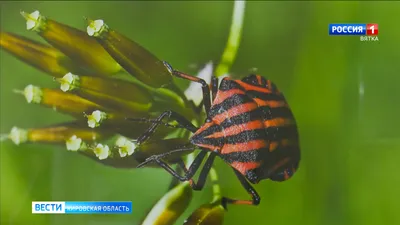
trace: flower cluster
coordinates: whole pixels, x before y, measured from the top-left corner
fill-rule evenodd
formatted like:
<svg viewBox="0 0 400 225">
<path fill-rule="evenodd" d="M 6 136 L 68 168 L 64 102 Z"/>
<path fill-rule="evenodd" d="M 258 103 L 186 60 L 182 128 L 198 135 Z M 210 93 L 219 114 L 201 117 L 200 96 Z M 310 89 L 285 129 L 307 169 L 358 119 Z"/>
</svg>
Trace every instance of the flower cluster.
<svg viewBox="0 0 400 225">
<path fill-rule="evenodd" d="M 71 116 L 72 120 L 67 122 L 50 126 L 25 129 L 14 126 L 9 134 L 3 135 L 2 139 L 9 139 L 18 145 L 26 143 L 44 143 L 56 145 L 64 145 L 66 149 L 83 155 L 105 165 L 120 168 L 134 168 L 151 156 L 171 151 L 187 144 L 190 135 L 171 121 L 163 122 L 151 139 L 139 145 L 135 142 L 149 126 L 153 118 L 166 110 L 178 111 L 187 118 L 197 124 L 204 119 L 204 113 L 197 110 L 200 100 L 198 94 L 200 87 L 191 85 L 185 92 L 178 88 L 168 70 L 158 58 L 140 45 L 114 30 L 102 20 L 88 20 L 86 31 L 79 30 L 46 17 L 38 11 L 31 13 L 21 13 L 26 20 L 26 29 L 36 32 L 50 45 L 40 43 L 12 33 L 1 32 L 0 45 L 3 49 L 24 62 L 50 75 L 59 84 L 59 88 L 45 88 L 29 84 L 22 90 L 15 90 L 16 93 L 23 95 L 28 103 L 40 105 Z M 173 224 L 186 209 L 191 200 L 192 190 L 189 182 L 178 183 L 175 181 L 169 190 L 144 219 L 142 224 Z M 222 224 L 224 210 L 220 203 L 219 187 L 216 183 L 213 201 L 200 207 L 186 220 L 184 224 Z M 197 75 L 209 81 L 213 72 L 213 67 L 211 61 Z M 186 157 L 188 162 L 192 158 L 190 153 L 172 154 L 166 160 L 173 164 L 177 158 Z M 230 59 L 216 68 L 226 73 L 234 58 L 230 55 Z M 211 169 L 211 179 L 216 180 L 217 174 Z M 229 48 L 229 43 L 227 48 L 234 57 L 236 49 Z M 142 118 L 142 121 L 130 121 L 126 118 Z"/>
</svg>

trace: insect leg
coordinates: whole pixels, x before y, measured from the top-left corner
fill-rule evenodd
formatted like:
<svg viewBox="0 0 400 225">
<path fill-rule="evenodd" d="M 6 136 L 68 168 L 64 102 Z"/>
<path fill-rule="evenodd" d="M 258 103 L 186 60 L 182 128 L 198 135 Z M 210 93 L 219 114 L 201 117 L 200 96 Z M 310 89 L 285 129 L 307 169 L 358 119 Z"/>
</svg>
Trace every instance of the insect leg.
<svg viewBox="0 0 400 225">
<path fill-rule="evenodd" d="M 200 152 L 196 157 L 190 166 L 189 169 L 185 171 L 185 175 L 182 176 L 179 174 L 165 162 L 164 162 L 160 157 L 154 156 L 152 160 L 156 162 L 159 166 L 163 168 L 169 173 L 176 178 L 182 182 L 190 180 L 194 175 L 197 171 L 201 165 L 201 164 L 207 153 L 206 151 L 200 151 Z"/>
<path fill-rule="evenodd" d="M 216 95 L 218 91 L 218 78 L 215 76 L 213 76 L 211 82 L 211 90 L 212 96 L 212 100 L 213 102 L 216 97 Z"/>
<path fill-rule="evenodd" d="M 160 125 L 162 120 L 166 117 L 176 120 L 182 127 L 194 133 L 197 129 L 192 123 L 185 118 L 179 114 L 169 110 L 162 113 L 146 131 L 136 140 L 138 144 L 142 143 L 152 136 L 151 135 L 155 132 L 155 131 L 159 125 Z"/>
<path fill-rule="evenodd" d="M 214 162 L 216 155 L 215 153 L 211 153 L 207 159 L 201 171 L 197 182 L 196 183 L 193 179 L 189 179 L 191 187 L 194 189 L 192 190 L 202 190 L 204 186 L 207 179 L 207 177 Z M 188 171 L 183 161 L 181 159 L 178 163 L 182 168 L 185 172 L 189 172 Z"/>
<path fill-rule="evenodd" d="M 165 62 L 163 62 L 165 66 L 169 71 L 171 74 L 171 75 L 184 79 L 195 82 L 200 83 L 202 86 L 203 97 L 203 101 L 206 113 L 208 115 L 211 107 L 210 96 L 210 89 L 208 84 L 207 83 L 207 82 L 200 78 L 189 75 L 179 71 L 174 70 L 171 65 L 167 62 L 163 61 Z"/>
<path fill-rule="evenodd" d="M 174 128 L 184 128 L 183 126 L 178 124 L 179 125 L 174 125 L 167 123 L 163 123 L 163 122 L 152 119 L 144 118 L 132 118 L 126 117 L 125 119 L 129 121 L 139 122 L 146 123 L 158 123 L 163 125 L 167 127 Z"/>
<path fill-rule="evenodd" d="M 227 204 L 241 204 L 254 205 L 258 205 L 260 202 L 260 198 L 257 192 L 245 178 L 241 173 L 235 170 L 234 169 L 235 174 L 238 178 L 242 185 L 251 196 L 252 198 L 252 200 L 240 200 L 232 199 L 224 197 L 222 200 L 222 204 L 226 209 Z"/>
</svg>

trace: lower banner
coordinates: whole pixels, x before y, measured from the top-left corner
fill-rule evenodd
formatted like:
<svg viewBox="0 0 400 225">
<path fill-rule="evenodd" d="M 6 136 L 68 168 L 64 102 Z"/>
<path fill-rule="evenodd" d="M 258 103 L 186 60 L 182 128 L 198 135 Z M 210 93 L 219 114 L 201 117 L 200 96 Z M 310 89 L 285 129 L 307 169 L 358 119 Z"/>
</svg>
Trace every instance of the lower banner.
<svg viewBox="0 0 400 225">
<path fill-rule="evenodd" d="M 36 201 L 32 203 L 32 213 L 35 214 L 132 214 L 132 202 L 120 202 L 118 201 L 114 202 L 106 201 L 108 202 L 86 201 Z"/>
</svg>

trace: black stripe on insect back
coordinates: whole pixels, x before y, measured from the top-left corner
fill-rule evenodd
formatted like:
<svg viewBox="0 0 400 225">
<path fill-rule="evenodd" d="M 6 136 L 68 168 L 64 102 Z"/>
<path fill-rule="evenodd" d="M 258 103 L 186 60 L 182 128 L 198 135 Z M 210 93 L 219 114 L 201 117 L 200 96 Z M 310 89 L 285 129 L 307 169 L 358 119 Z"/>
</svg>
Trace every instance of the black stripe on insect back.
<svg viewBox="0 0 400 225">
<path fill-rule="evenodd" d="M 223 128 L 227 128 L 236 125 L 247 123 L 251 121 L 259 120 L 259 119 L 264 117 L 260 108 L 257 108 L 257 109 L 229 118 L 226 119 L 219 125 L 216 124 L 211 126 L 197 135 L 200 137 L 205 137 L 212 134 L 216 132 L 222 131 Z"/>
<path fill-rule="evenodd" d="M 281 95 L 274 93 L 265 93 L 253 90 L 248 90 L 247 89 L 246 94 L 252 97 L 253 98 L 258 98 L 265 101 L 285 101 L 285 98 Z"/>
<path fill-rule="evenodd" d="M 220 125 L 223 128 L 227 128 L 236 125 L 244 124 L 253 121 L 263 119 L 271 119 L 280 118 L 291 119 L 293 118 L 292 113 L 290 109 L 286 107 L 280 107 L 272 108 L 265 106 L 264 107 L 260 107 L 254 110 L 247 112 L 241 114 L 230 118 L 225 119 Z"/>
<path fill-rule="evenodd" d="M 245 91 L 245 89 L 236 82 L 233 80 L 227 79 L 223 79 L 221 82 L 219 89 L 221 91 L 227 91 L 233 89 L 239 89 L 243 91 Z"/>
<path fill-rule="evenodd" d="M 254 129 L 252 130 L 247 130 L 243 131 L 240 133 L 235 135 L 227 136 L 224 138 L 226 139 L 225 143 L 228 144 L 246 143 L 247 142 L 260 139 L 265 139 L 266 137 L 266 130 L 264 129 Z"/>
<path fill-rule="evenodd" d="M 278 141 L 283 139 L 287 139 L 291 140 L 299 138 L 298 137 L 297 127 L 294 125 L 288 125 L 290 126 L 274 127 L 270 127 L 266 129 L 268 140 L 273 141 Z"/>
<path fill-rule="evenodd" d="M 259 84 L 258 79 L 258 75 L 254 74 L 251 74 L 246 77 L 242 79 L 242 81 L 248 84 L 260 87 L 266 87 L 267 83 L 265 78 L 261 76 L 259 76 L 261 81 L 261 84 Z"/>
<path fill-rule="evenodd" d="M 253 110 L 248 112 L 247 112 L 228 118 L 223 121 L 220 125 L 222 128 L 226 128 L 230 127 L 234 125 L 238 125 L 261 119 L 262 117 L 263 119 L 263 114 L 261 108 L 257 108 Z"/>
<path fill-rule="evenodd" d="M 226 99 L 222 102 L 218 104 L 212 106 L 211 111 L 210 109 L 209 117 L 214 117 L 219 114 L 229 110 L 230 109 L 234 107 L 239 105 L 253 102 L 253 100 L 251 98 L 244 94 L 233 94 L 233 95 Z"/>
<path fill-rule="evenodd" d="M 297 127 L 294 125 L 288 125 L 290 126 L 274 127 L 270 127 L 263 129 L 261 129 L 247 130 L 235 135 L 227 136 L 225 138 L 225 143 L 227 144 L 231 144 L 244 143 L 255 140 L 268 138 L 268 141 L 276 141 L 284 139 L 290 139 L 296 137 L 297 137 Z M 223 139 L 221 138 L 215 138 L 218 139 Z"/>
<path fill-rule="evenodd" d="M 220 132 L 221 130 L 221 126 L 216 124 L 214 125 L 213 125 L 209 127 L 205 130 L 199 133 L 198 136 L 201 137 L 205 137 L 217 132 Z"/>
<path fill-rule="evenodd" d="M 265 158 L 264 163 L 270 166 L 274 165 L 275 164 L 285 158 L 289 157 L 293 160 L 298 160 L 299 156 L 298 145 L 289 145 L 287 146 L 280 146 L 278 147 L 279 149 L 269 153 L 267 158 Z"/>
<path fill-rule="evenodd" d="M 277 118 L 280 118 L 293 119 L 293 115 L 291 109 L 285 106 L 272 108 L 267 106 L 261 106 L 260 109 L 265 117 L 265 119 L 269 120 Z"/>
<path fill-rule="evenodd" d="M 267 156 L 269 151 L 268 148 L 261 148 L 259 149 L 255 149 L 250 151 L 240 152 L 234 152 L 225 154 L 221 154 L 220 157 L 229 163 L 238 162 L 257 162 L 261 161 Z"/>
</svg>

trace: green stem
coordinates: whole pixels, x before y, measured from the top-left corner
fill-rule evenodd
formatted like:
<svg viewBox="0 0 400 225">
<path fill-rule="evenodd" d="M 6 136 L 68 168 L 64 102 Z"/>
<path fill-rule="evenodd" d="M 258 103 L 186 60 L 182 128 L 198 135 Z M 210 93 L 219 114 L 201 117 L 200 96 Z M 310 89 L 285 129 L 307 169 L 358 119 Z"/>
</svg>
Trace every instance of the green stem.
<svg viewBox="0 0 400 225">
<path fill-rule="evenodd" d="M 245 8 L 245 1 L 241 0 L 234 1 L 234 6 L 230 31 L 226 47 L 222 55 L 221 60 L 215 71 L 215 76 L 219 77 L 228 73 L 236 57 L 237 52 L 240 44 L 243 25 L 244 16 Z"/>
<path fill-rule="evenodd" d="M 222 76 L 228 73 L 236 57 L 237 52 L 240 44 L 241 36 L 243 25 L 245 6 L 245 1 L 236 0 L 234 3 L 232 19 L 228 40 L 224 51 L 222 55 L 221 60 L 215 71 L 215 75 L 218 77 Z M 210 178 L 213 184 L 213 201 L 218 201 L 221 197 L 221 189 L 218 183 L 218 176 L 216 170 L 213 168 L 211 168 L 210 173 Z"/>
<path fill-rule="evenodd" d="M 210 178 L 213 184 L 212 188 L 213 194 L 213 203 L 221 198 L 221 189 L 219 184 L 218 183 L 218 176 L 216 170 L 213 168 L 211 168 L 210 173 Z"/>
</svg>

